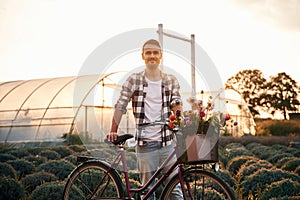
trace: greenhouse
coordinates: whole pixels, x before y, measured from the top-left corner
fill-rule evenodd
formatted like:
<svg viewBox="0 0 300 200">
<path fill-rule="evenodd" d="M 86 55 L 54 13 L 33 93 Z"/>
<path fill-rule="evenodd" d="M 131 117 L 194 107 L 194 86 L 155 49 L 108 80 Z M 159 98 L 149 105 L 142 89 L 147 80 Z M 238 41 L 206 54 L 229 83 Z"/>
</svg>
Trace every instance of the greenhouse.
<svg viewBox="0 0 300 200">
<path fill-rule="evenodd" d="M 118 96 L 120 89 L 120 77 L 124 76 L 123 72 L 115 72 L 110 74 L 100 75 L 91 75 L 30 80 L 15 81 L 0 83 L 0 142 L 3 143 L 59 141 L 63 141 L 62 136 L 68 134 L 78 134 L 86 138 L 97 140 L 101 141 L 109 130 L 113 111 L 113 106 Z M 248 107 L 237 92 L 229 90 L 222 90 L 217 92 L 206 92 L 205 95 L 211 95 L 219 102 L 226 102 L 227 109 L 233 118 L 239 122 L 239 125 L 232 130 L 232 135 L 240 136 L 246 133 L 255 134 L 255 124 Z M 131 112 L 127 112 L 126 117 L 123 117 L 120 127 L 120 132 L 125 132 L 134 133 L 134 120 Z M 182 91 L 183 97 L 184 100 L 188 95 L 188 91 Z M 221 111 L 225 108 L 217 108 Z"/>
<path fill-rule="evenodd" d="M 113 73 L 105 75 L 90 75 L 75 77 L 66 77 L 6 82 L 0 84 L 0 142 L 27 142 L 50 141 L 61 141 L 63 134 L 72 134 L 77 133 L 91 137 L 98 137 L 100 140 L 104 131 L 108 129 L 108 119 L 107 115 L 110 115 L 112 111 L 111 106 L 107 106 L 106 100 L 102 97 L 104 93 L 112 93 L 116 86 L 114 80 L 114 76 L 118 73 Z"/>
</svg>

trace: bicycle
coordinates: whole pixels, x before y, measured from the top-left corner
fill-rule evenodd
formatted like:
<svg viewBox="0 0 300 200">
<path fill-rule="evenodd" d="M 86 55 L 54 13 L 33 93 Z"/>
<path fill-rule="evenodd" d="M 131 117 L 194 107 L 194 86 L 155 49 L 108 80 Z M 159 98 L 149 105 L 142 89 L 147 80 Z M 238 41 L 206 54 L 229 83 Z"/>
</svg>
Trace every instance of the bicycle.
<svg viewBox="0 0 300 200">
<path fill-rule="evenodd" d="M 118 153 L 114 161 L 110 164 L 104 161 L 92 157 L 82 156 L 77 157 L 78 161 L 83 162 L 70 173 L 63 192 L 63 200 L 76 199 L 134 199 L 133 195 L 137 193 L 144 195 L 142 199 L 147 199 L 159 186 L 163 185 L 164 181 L 169 177 L 174 170 L 177 170 L 177 172 L 164 187 L 159 199 L 164 200 L 168 200 L 170 195 L 175 187 L 180 184 L 182 191 L 183 199 L 189 200 L 208 199 L 222 199 L 235 200 L 234 192 L 216 173 L 209 171 L 214 169 L 217 172 L 218 162 L 204 162 L 200 164 L 181 164 L 178 160 L 170 166 L 165 173 L 161 174 L 164 168 L 176 153 L 176 147 L 164 162 L 160 165 L 158 169 L 146 184 L 138 188 L 132 188 L 130 185 L 124 149 L 124 145 L 127 140 L 134 137 L 130 134 L 124 134 L 118 136 L 117 140 L 111 143 L 118 147 Z M 178 133 L 178 129 L 172 129 L 164 122 L 143 123 L 141 126 L 161 125 L 170 128 L 174 133 Z M 121 162 L 123 170 L 123 176 L 125 181 L 125 185 L 123 184 L 121 176 L 117 168 Z M 147 187 L 156 180 L 157 179 L 151 189 Z"/>
</svg>

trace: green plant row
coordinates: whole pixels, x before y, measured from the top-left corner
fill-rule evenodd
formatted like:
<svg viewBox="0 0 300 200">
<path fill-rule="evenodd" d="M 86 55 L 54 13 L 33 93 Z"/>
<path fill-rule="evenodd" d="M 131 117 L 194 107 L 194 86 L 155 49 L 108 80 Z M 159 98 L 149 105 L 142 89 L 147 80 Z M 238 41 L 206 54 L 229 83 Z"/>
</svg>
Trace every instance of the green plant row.
<svg viewBox="0 0 300 200">
<path fill-rule="evenodd" d="M 63 188 L 69 173 L 77 166 L 76 155 L 83 154 L 94 156 L 110 161 L 117 151 L 113 147 L 101 144 L 94 144 L 89 146 L 74 145 L 68 146 L 42 147 L 10 148 L 1 148 L 0 153 L 0 199 L 61 199 Z M 299 189 L 300 177 L 300 150 L 296 148 L 277 144 L 270 146 L 266 146 L 256 142 L 245 144 L 237 143 L 231 143 L 219 148 L 220 160 L 221 169 L 217 172 L 234 190 L 238 199 L 281 199 L 297 198 L 300 193 Z M 128 148 L 126 154 L 129 167 L 132 185 L 139 186 L 139 177 L 136 168 L 136 160 L 134 148 Z"/>
</svg>

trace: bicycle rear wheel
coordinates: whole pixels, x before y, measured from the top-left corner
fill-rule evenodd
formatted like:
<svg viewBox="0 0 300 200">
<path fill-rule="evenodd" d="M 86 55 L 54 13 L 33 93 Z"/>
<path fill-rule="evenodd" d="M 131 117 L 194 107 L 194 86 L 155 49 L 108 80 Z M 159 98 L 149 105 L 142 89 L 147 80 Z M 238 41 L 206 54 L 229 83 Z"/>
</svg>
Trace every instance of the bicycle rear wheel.
<svg viewBox="0 0 300 200">
<path fill-rule="evenodd" d="M 182 174 L 184 182 L 184 190 L 186 194 L 187 200 L 206 200 L 210 199 L 219 200 L 235 200 L 234 192 L 232 190 L 222 179 L 215 174 L 210 172 L 195 168 L 186 169 Z M 173 177 L 164 189 L 162 193 L 161 200 L 178 199 L 173 197 L 174 193 L 176 187 L 180 187 L 179 176 L 178 174 Z"/>
<path fill-rule="evenodd" d="M 70 174 L 64 189 L 63 194 L 63 200 L 74 200 L 97 199 L 120 199 L 124 197 L 124 195 L 121 178 L 115 170 L 109 168 L 107 164 L 100 161 L 89 161 L 80 165 Z"/>
</svg>

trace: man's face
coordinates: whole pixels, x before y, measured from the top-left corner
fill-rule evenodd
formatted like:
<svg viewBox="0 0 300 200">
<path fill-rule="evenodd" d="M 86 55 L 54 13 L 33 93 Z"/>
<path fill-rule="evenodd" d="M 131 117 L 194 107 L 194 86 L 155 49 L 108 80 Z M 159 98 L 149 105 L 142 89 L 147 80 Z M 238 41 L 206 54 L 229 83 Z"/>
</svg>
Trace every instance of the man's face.
<svg viewBox="0 0 300 200">
<path fill-rule="evenodd" d="M 151 69 L 157 68 L 159 66 L 160 62 L 160 61 L 162 57 L 161 49 L 157 46 L 153 44 L 146 44 L 143 51 L 142 56 L 142 57 L 145 62 L 146 66 L 150 68 Z"/>
</svg>

